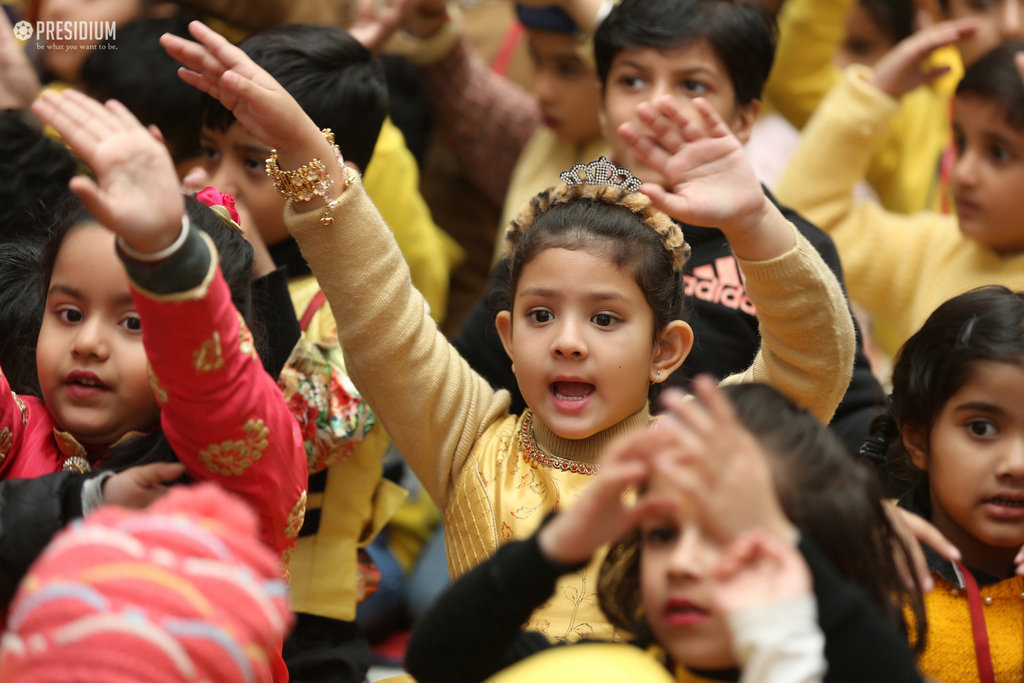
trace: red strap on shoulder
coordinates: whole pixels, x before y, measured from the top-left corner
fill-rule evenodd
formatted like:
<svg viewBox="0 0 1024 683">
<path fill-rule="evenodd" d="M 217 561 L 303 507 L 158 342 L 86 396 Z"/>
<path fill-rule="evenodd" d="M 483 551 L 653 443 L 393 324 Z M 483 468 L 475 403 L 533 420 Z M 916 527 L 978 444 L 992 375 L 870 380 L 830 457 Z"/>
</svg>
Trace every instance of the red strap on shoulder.
<svg viewBox="0 0 1024 683">
<path fill-rule="evenodd" d="M 970 612 L 972 630 L 978 670 L 981 683 L 996 683 L 985 619 L 983 605 L 978 585 L 972 573 L 961 563 L 957 563 L 964 580 Z"/>
<path fill-rule="evenodd" d="M 511 25 L 504 38 L 501 46 L 492 66 L 492 70 L 499 75 L 505 76 L 519 43 L 525 32 L 523 25 L 516 19 Z"/>
<path fill-rule="evenodd" d="M 318 290 L 307 307 L 300 321 L 300 328 L 302 332 L 306 331 L 314 316 L 318 310 L 322 307 L 325 302 L 325 296 L 322 290 Z"/>
</svg>

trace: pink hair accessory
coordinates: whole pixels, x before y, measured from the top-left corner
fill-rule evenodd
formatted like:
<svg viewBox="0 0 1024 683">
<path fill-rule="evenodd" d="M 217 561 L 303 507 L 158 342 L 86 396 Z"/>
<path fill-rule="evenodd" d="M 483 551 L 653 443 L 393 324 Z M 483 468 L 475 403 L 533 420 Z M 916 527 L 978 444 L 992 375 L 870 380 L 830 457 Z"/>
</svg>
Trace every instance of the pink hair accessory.
<svg viewBox="0 0 1024 683">
<path fill-rule="evenodd" d="M 227 225 L 241 234 L 240 217 L 235 207 L 235 200 L 233 195 L 221 192 L 212 186 L 208 186 L 195 195 L 196 200 L 213 210 Z"/>
</svg>

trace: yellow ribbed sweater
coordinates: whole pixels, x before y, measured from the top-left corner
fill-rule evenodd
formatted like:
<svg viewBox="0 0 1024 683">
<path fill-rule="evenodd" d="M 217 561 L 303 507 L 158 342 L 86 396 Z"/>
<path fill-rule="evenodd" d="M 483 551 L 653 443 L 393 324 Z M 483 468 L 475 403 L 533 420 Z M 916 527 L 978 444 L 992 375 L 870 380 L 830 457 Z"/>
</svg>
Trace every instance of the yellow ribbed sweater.
<svg viewBox="0 0 1024 683">
<path fill-rule="evenodd" d="M 849 296 L 874 314 L 896 325 L 899 346 L 922 325 L 932 311 L 949 298 L 983 285 L 1001 284 L 1016 290 L 1024 289 L 1024 254 L 1004 256 L 961 234 L 955 217 L 926 211 L 909 216 L 892 213 L 871 202 L 855 202 L 854 187 L 863 175 L 874 149 L 889 135 L 888 118 L 899 106 L 894 100 L 864 81 L 869 72 L 862 68 L 850 68 L 840 86 L 829 95 L 804 132 L 802 140 L 775 192 L 779 200 L 800 212 L 832 237 L 841 257 Z"/>
<path fill-rule="evenodd" d="M 883 206 L 890 211 L 909 214 L 926 209 L 939 210 L 943 191 L 938 182 L 938 163 L 951 140 L 950 103 L 955 89 L 963 74 L 963 64 L 955 47 L 935 52 L 930 64 L 949 66 L 950 72 L 930 86 L 921 87 L 904 96 L 901 108 L 890 110 L 888 132 L 876 141 L 862 175 L 877 193 Z M 803 129 L 829 92 L 842 81 L 842 72 L 832 63 L 845 35 L 846 17 L 857 0 L 786 0 L 779 14 L 779 39 L 772 71 L 764 89 L 765 102 L 798 128 Z"/>
<path fill-rule="evenodd" d="M 966 591 L 957 588 L 939 576 L 934 574 L 936 587 L 925 599 L 928 628 L 926 648 L 918 661 L 920 671 L 932 680 L 961 683 L 980 683 L 971 620 Z M 1024 662 L 1024 578 L 1014 577 L 980 589 L 982 600 L 991 599 L 993 603 L 983 606 L 995 678 L 998 683 L 1021 681 Z M 908 611 L 909 631 L 913 632 L 913 615 Z"/>
<path fill-rule="evenodd" d="M 466 363 L 424 312 L 422 296 L 412 287 L 407 268 L 390 233 L 357 181 L 342 194 L 333 212 L 334 224 L 322 226 L 319 210 L 299 215 L 289 203 L 284 216 L 338 319 L 346 321 L 338 330 L 350 376 L 426 489 L 444 512 L 449 566 L 453 579 L 479 563 L 506 541 L 531 535 L 549 511 L 573 501 L 589 477 L 527 461 L 517 438 L 524 417 L 508 415 L 509 393 L 495 390 Z M 760 381 L 773 384 L 827 423 L 844 394 L 852 372 L 854 337 L 848 307 L 838 283 L 815 249 L 794 231 L 796 246 L 784 256 L 765 262 L 741 262 L 748 295 L 758 308 L 764 345 L 749 370 L 727 381 Z M 597 568 L 591 566 L 560 581 L 555 600 L 534 614 L 530 626 L 556 639 L 607 638 L 613 634 L 593 598 Z M 571 460 L 594 463 L 610 440 L 649 421 L 646 405 L 630 418 L 585 440 L 563 440 L 535 421 L 536 440 L 543 450 Z"/>
</svg>

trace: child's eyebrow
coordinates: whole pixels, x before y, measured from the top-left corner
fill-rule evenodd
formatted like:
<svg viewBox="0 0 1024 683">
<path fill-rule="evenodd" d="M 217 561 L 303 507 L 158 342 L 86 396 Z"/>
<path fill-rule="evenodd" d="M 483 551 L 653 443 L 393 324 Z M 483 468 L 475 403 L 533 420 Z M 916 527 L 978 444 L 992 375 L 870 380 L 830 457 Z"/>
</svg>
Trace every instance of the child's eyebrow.
<svg viewBox="0 0 1024 683">
<path fill-rule="evenodd" d="M 614 291 L 600 292 L 591 292 L 585 297 L 589 300 L 594 301 L 620 301 L 625 303 L 629 303 L 630 299 L 620 293 Z M 542 298 L 557 298 L 560 293 L 556 290 L 539 287 L 532 287 L 523 291 L 519 296 L 534 296 Z"/>
<path fill-rule="evenodd" d="M 972 401 L 956 406 L 955 411 L 962 412 L 984 412 L 999 415 L 1006 415 L 1007 411 L 1000 406 L 982 401 Z"/>
<path fill-rule="evenodd" d="M 80 299 L 84 298 L 81 291 L 69 285 L 61 284 L 58 283 L 51 286 L 48 291 L 48 296 L 57 292 L 69 295 L 75 298 Z"/>
<path fill-rule="evenodd" d="M 991 132 L 986 132 L 984 136 L 989 144 L 993 143 L 1007 147 L 1013 147 L 1017 145 L 1018 141 L 1010 138 L 999 133 Z"/>
</svg>

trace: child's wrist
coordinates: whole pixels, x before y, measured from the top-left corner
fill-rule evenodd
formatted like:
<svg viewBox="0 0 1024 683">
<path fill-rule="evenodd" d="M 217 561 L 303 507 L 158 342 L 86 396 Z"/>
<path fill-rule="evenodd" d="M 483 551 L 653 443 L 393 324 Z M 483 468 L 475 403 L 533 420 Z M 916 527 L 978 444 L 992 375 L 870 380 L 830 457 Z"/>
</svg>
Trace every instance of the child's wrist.
<svg viewBox="0 0 1024 683">
<path fill-rule="evenodd" d="M 118 247 L 127 258 L 140 263 L 152 263 L 166 259 L 178 251 L 186 241 L 189 229 L 189 222 L 187 214 L 183 214 L 180 220 L 180 228 L 174 238 L 169 238 L 170 231 L 151 240 L 140 241 L 136 237 L 130 244 L 122 235 L 117 238 Z"/>
<path fill-rule="evenodd" d="M 754 262 L 771 260 L 785 254 L 795 246 L 795 238 L 789 223 L 773 203 L 765 196 L 763 202 L 755 209 L 749 212 L 728 229 L 724 229 L 735 256 L 741 260 Z"/>
</svg>

